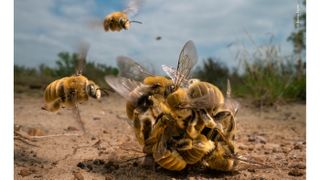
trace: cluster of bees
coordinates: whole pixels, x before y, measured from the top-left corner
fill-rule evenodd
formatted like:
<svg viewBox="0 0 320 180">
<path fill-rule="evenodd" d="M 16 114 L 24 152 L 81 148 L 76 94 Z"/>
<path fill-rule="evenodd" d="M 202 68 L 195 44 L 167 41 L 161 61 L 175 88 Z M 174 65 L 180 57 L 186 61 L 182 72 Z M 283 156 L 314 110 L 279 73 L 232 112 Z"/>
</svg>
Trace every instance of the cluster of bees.
<svg viewBox="0 0 320 180">
<path fill-rule="evenodd" d="M 143 147 L 143 152 L 153 156 L 155 162 L 165 169 L 176 171 L 181 171 L 188 165 L 200 165 L 211 169 L 227 171 L 233 170 L 237 165 L 239 159 L 237 155 L 234 140 L 236 125 L 235 118 L 239 106 L 238 102 L 231 98 L 231 92 L 230 83 L 228 83 L 228 89 L 225 97 L 218 87 L 212 84 L 195 79 L 188 79 L 192 68 L 197 63 L 197 53 L 194 45 L 192 41 L 188 41 L 184 46 L 180 54 L 177 67 L 175 68 L 164 65 L 162 67 L 169 77 L 154 75 L 149 72 L 142 66 L 130 58 L 122 56 L 117 59 L 118 66 L 120 70 L 120 76 L 116 77 L 105 77 L 107 83 L 117 92 L 127 100 L 126 106 L 126 110 L 129 121 L 133 128 L 138 141 Z"/>
</svg>

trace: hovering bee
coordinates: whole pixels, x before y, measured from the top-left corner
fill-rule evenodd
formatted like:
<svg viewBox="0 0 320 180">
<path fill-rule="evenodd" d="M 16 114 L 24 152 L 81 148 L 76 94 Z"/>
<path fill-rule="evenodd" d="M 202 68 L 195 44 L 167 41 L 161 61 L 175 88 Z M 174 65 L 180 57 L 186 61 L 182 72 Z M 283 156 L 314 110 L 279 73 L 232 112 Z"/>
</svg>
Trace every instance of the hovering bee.
<svg viewBox="0 0 320 180">
<path fill-rule="evenodd" d="M 81 120 L 80 113 L 77 104 L 87 101 L 89 97 L 91 97 L 99 100 L 101 97 L 101 88 L 96 84 L 81 74 L 83 66 L 85 62 L 85 58 L 88 50 L 88 46 L 83 44 L 81 48 L 80 54 L 78 56 L 78 67 L 76 67 L 76 74 L 68 77 L 64 77 L 60 79 L 54 81 L 49 84 L 45 89 L 44 94 L 44 98 L 45 104 L 42 109 L 53 112 L 58 111 L 62 107 L 67 107 L 72 108 L 76 116 L 76 119 L 80 122 L 83 129 L 85 131 L 83 123 Z"/>
<path fill-rule="evenodd" d="M 115 12 L 113 12 L 105 16 L 103 24 L 105 32 L 106 31 L 121 31 L 122 29 L 126 30 L 130 28 L 132 22 L 133 23 L 137 23 L 142 24 L 142 22 L 138 21 L 133 21 L 129 20 L 128 15 L 133 16 L 137 14 L 138 12 L 138 7 L 140 6 L 141 2 L 141 0 L 131 0 L 128 5 L 128 8 L 124 9 L 126 10 Z"/>
<path fill-rule="evenodd" d="M 47 86 L 44 92 L 44 98 L 46 103 L 43 109 L 53 112 L 58 111 L 62 107 L 75 107 L 76 103 L 80 103 L 88 100 L 89 96 L 99 100 L 101 96 L 101 91 L 99 86 L 92 81 L 88 80 L 85 76 L 79 74 L 77 75 L 73 75 L 68 77 L 64 77 L 60 79 L 54 81 Z"/>
</svg>

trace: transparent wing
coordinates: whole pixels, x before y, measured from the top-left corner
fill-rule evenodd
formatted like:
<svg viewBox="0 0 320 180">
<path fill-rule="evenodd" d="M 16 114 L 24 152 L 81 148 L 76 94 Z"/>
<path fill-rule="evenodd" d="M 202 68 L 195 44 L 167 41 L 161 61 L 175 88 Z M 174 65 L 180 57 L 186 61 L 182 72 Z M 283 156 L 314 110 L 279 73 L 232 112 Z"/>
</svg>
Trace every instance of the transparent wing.
<svg viewBox="0 0 320 180">
<path fill-rule="evenodd" d="M 232 98 L 231 97 L 231 84 L 229 78 L 227 81 L 227 90 L 226 95 L 225 102 L 224 106 L 232 112 L 234 116 L 236 115 L 240 107 L 240 103 L 234 99 Z"/>
<path fill-rule="evenodd" d="M 174 83 L 176 80 L 176 74 L 178 73 L 176 69 L 172 67 L 166 65 L 162 65 L 161 67 L 162 69 L 173 81 Z"/>
<path fill-rule="evenodd" d="M 134 80 L 122 77 L 105 76 L 105 80 L 111 87 L 113 89 L 123 97 L 127 100 L 130 101 L 132 100 L 132 96 L 131 98 L 130 93 L 136 89 L 138 87 L 143 85 L 141 82 L 135 81 Z M 142 96 L 142 93 L 141 94 Z"/>
<path fill-rule="evenodd" d="M 79 46 L 79 49 L 77 54 L 76 55 L 75 70 L 75 74 L 78 75 L 82 74 L 85 66 L 86 64 L 86 59 L 89 48 L 90 47 L 88 43 L 84 42 L 81 42 Z"/>
<path fill-rule="evenodd" d="M 208 109 L 212 108 L 213 104 L 215 104 L 215 102 L 213 102 L 213 98 L 210 98 L 215 95 L 211 93 L 213 93 L 212 91 L 208 91 L 208 93 L 207 94 L 196 98 L 192 98 L 190 101 L 190 102 L 187 106 L 187 107 L 195 109 Z"/>
<path fill-rule="evenodd" d="M 196 49 L 194 44 L 193 41 L 189 40 L 184 46 L 179 56 L 179 58 L 177 68 L 177 75 L 175 83 L 176 85 L 180 85 L 183 80 L 188 79 L 190 75 L 190 73 L 192 69 L 197 62 L 198 61 L 198 57 Z"/>
<path fill-rule="evenodd" d="M 192 41 L 188 41 L 184 46 L 179 56 L 177 67 L 176 69 L 173 68 L 169 66 L 163 65 L 162 66 L 162 70 L 166 72 L 170 78 L 174 81 L 174 84 L 178 87 L 182 86 L 186 86 L 192 69 L 197 62 L 198 58 L 196 49 L 193 42 Z"/>
<path fill-rule="evenodd" d="M 182 77 L 182 75 L 180 75 L 178 71 L 174 68 L 166 65 L 162 65 L 161 67 L 164 72 L 166 72 L 167 75 L 171 78 L 173 82 L 177 82 L 177 77 Z M 188 85 L 188 79 L 182 79 L 182 83 L 181 81 L 180 86 L 185 87 L 189 86 Z"/>
<path fill-rule="evenodd" d="M 127 8 L 124 10 L 122 11 L 124 12 L 130 16 L 132 17 L 137 15 L 140 7 L 141 7 L 143 0 L 129 0 Z"/>
<path fill-rule="evenodd" d="M 118 93 L 128 101 L 132 103 L 136 106 L 138 105 L 141 99 L 147 96 L 152 88 L 152 86 L 146 85 L 143 84 L 143 83 L 126 78 L 122 77 L 114 77 L 109 76 L 105 77 L 106 82 Z"/>
<path fill-rule="evenodd" d="M 143 81 L 146 77 L 151 76 L 153 76 L 153 74 L 148 71 L 147 68 L 144 67 L 130 58 L 125 56 L 118 56 L 117 59 L 117 65 L 120 71 L 119 74 L 120 76 L 132 79 L 138 81 Z"/>
</svg>

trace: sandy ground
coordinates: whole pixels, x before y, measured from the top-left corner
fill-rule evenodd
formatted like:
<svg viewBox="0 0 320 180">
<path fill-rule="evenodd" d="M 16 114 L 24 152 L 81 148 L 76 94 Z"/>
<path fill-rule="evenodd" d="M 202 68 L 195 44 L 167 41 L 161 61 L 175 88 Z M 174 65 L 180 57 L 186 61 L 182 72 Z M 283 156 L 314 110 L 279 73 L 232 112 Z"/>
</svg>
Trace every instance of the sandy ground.
<svg viewBox="0 0 320 180">
<path fill-rule="evenodd" d="M 181 172 L 171 172 L 154 165 L 150 159 L 134 158 L 143 156 L 141 149 L 134 136 L 132 128 L 126 123 L 125 102 L 118 94 L 107 97 L 103 97 L 100 103 L 93 99 L 79 106 L 82 118 L 88 133 L 84 135 L 76 135 L 42 138 L 33 143 L 40 147 L 34 147 L 15 140 L 14 153 L 14 179 L 97 179 L 213 179 L 306 179 L 306 104 L 292 104 L 260 109 L 255 108 L 241 100 L 242 105 L 237 118 L 237 132 L 236 137 L 239 154 L 246 156 L 272 166 L 272 168 L 260 168 L 253 166 L 241 171 L 231 172 L 221 172 L 188 168 Z M 41 110 L 42 100 L 40 96 L 33 97 L 28 95 L 15 94 L 14 105 L 14 123 L 21 126 L 20 132 L 25 133 L 33 129 L 37 129 L 39 134 L 53 135 L 62 133 L 81 134 L 81 128 L 75 119 L 71 110 L 63 109 L 57 113 L 52 113 Z"/>
</svg>

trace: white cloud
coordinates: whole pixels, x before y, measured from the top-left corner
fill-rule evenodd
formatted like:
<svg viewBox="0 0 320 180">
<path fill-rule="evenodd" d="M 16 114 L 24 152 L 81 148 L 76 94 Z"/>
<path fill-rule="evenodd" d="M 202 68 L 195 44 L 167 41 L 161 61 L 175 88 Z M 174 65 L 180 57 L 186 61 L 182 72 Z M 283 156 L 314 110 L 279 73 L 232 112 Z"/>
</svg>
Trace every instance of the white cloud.
<svg viewBox="0 0 320 180">
<path fill-rule="evenodd" d="M 15 63 L 30 66 L 36 66 L 41 63 L 46 63 L 53 65 L 59 51 L 74 51 L 77 43 L 84 39 L 92 45 L 88 55 L 91 60 L 113 66 L 117 55 L 128 55 L 141 62 L 149 61 L 158 69 L 161 64 L 175 65 L 180 51 L 184 43 L 190 39 L 194 41 L 201 59 L 211 56 L 218 57 L 230 64 L 236 64 L 225 45 L 234 42 L 245 42 L 249 41 L 244 29 L 258 42 L 269 39 L 265 34 L 269 32 L 273 33 L 277 41 L 288 54 L 291 50 L 291 44 L 286 42 L 286 38 L 293 30 L 293 20 L 296 4 L 291 0 L 278 1 L 274 0 L 266 2 L 261 0 L 247 1 L 243 0 L 233 1 L 214 1 L 210 0 L 194 1 L 183 1 L 177 0 L 165 1 L 161 0 L 145 1 L 138 14 L 134 19 L 142 21 L 143 25 L 133 24 L 131 29 L 123 32 L 107 33 L 100 29 L 88 28 L 88 22 L 93 19 L 104 19 L 95 15 L 100 13 L 99 7 L 92 1 L 47 1 L 25 0 L 15 0 Z M 163 38 L 159 41 L 154 40 L 158 36 Z"/>
</svg>

